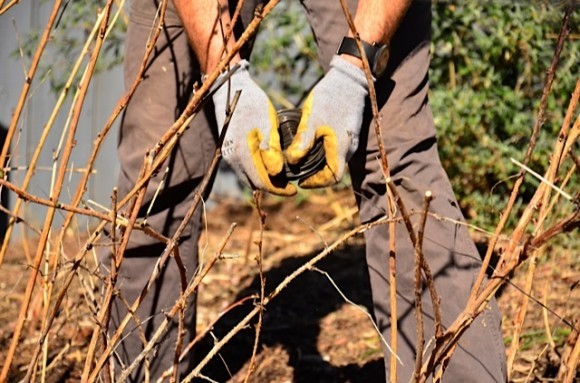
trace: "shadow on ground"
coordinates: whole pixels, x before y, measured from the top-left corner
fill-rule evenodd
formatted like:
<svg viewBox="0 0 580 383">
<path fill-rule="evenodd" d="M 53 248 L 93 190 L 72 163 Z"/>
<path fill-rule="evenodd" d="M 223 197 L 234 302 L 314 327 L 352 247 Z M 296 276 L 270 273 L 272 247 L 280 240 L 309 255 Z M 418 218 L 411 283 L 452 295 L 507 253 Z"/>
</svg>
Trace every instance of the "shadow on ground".
<svg viewBox="0 0 580 383">
<path fill-rule="evenodd" d="M 381 351 L 377 349 L 371 359 L 363 354 L 358 361 L 342 365 L 339 360 L 353 360 L 353 355 L 333 355 L 333 361 L 338 359 L 339 363 L 330 364 L 328 355 L 321 355 L 321 325 L 322 319 L 338 310 L 347 303 L 325 275 L 312 269 L 304 273 L 268 305 L 264 314 L 259 351 L 267 351 L 282 347 L 286 355 L 274 355 L 268 363 L 277 364 L 277 359 L 286 357 L 290 371 L 285 371 L 289 376 L 270 376 L 274 370 L 267 373 L 267 366 L 257 365 L 263 374 L 255 374 L 251 381 L 258 382 L 280 382 L 284 381 L 305 382 L 384 382 L 385 378 Z M 317 264 L 317 268 L 328 273 L 346 297 L 372 312 L 372 302 L 363 246 L 351 245 L 333 253 Z M 236 381 L 245 375 L 255 336 L 253 320 L 252 325 L 240 332 L 203 371 L 204 375 L 218 382 Z M 315 255 L 287 258 L 265 273 L 266 295 L 285 278 Z M 253 302 L 249 303 L 227 315 L 214 328 L 213 335 L 219 340 L 253 308 Z M 341 321 L 332 321 L 333 330 L 348 342 L 356 342 L 359 338 L 360 326 L 340 328 Z M 259 292 L 260 282 L 257 276 L 249 287 L 240 292 L 234 301 Z M 209 347 L 213 341 L 209 336 L 203 343 L 203 348 Z M 264 364 L 264 356 L 257 358 Z M 200 350 L 199 355 L 205 355 L 205 350 Z M 361 315 L 363 321 L 368 319 Z"/>
</svg>

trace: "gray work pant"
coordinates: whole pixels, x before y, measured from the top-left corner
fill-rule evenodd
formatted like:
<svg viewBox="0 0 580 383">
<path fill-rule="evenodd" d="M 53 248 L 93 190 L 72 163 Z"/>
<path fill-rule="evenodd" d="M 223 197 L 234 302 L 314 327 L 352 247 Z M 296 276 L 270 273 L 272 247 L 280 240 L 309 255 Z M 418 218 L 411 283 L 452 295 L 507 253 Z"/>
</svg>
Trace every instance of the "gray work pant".
<svg viewBox="0 0 580 383">
<path fill-rule="evenodd" d="M 431 212 L 451 220 L 429 219 L 426 226 L 423 250 L 435 278 L 435 285 L 440 296 L 444 325 L 449 325 L 463 309 L 481 263 L 476 249 L 465 226 L 456 223 L 463 219 L 446 175 L 439 161 L 434 124 L 428 102 L 429 41 L 431 16 L 429 1 L 418 1 L 413 4 L 391 44 L 391 59 L 387 74 L 376 83 L 384 142 L 393 179 L 408 211 L 418 213 L 422 208 L 425 192 L 430 190 L 435 198 L 431 205 Z M 200 75 L 180 22 L 170 1 L 165 27 L 145 76 L 125 113 L 119 140 L 120 175 L 119 188 L 121 195 L 134 185 L 147 148 L 151 148 L 181 112 L 191 93 L 193 83 Z M 209 119 L 202 113 L 183 136 L 167 164 L 169 171 L 162 170 L 149 187 L 143 210 L 143 216 L 162 177 L 165 183 L 146 221 L 168 237 L 173 233 L 192 202 L 195 190 L 206 171 L 216 144 L 215 134 Z M 494 300 L 483 314 L 479 316 L 463 336 L 445 374 L 445 382 L 502 382 L 506 377 L 504 349 L 500 329 L 500 314 Z M 406 383 L 414 370 L 416 323 L 414 313 L 414 269 L 413 247 L 403 223 L 396 225 L 398 355 L 405 365 L 398 368 L 399 381 Z M 368 111 L 361 146 L 349 164 L 362 222 L 368 222 L 386 214 L 386 187 L 378 160 L 379 152 L 375 133 Z M 134 322 L 118 351 L 125 364 L 142 350 L 143 335 L 147 338 L 164 318 L 162 311 L 172 306 L 180 290 L 180 277 L 172 260 L 152 293 L 137 312 L 141 326 Z M 386 225 L 365 232 L 366 252 L 376 321 L 386 340 L 390 339 L 390 308 L 388 274 L 389 233 Z M 320 61 L 326 71 L 331 58 L 348 29 L 338 1 L 303 0 L 303 4 L 317 42 Z M 121 271 L 119 287 L 122 296 L 131 303 L 145 284 L 163 248 L 160 244 L 140 233 L 134 232 Z M 139 68 L 156 10 L 155 0 L 133 0 L 126 44 L 125 77 L 127 86 L 131 85 Z M 181 240 L 180 253 L 190 274 L 196 269 L 199 212 Z M 171 365 L 176 329 L 172 330 L 154 358 L 149 359 L 149 369 L 156 375 Z M 433 313 L 428 292 L 423 293 L 427 340 L 433 335 Z M 186 343 L 194 336 L 195 312 L 192 308 L 187 314 Z M 118 299 L 113 310 L 113 323 L 117 323 L 126 311 Z M 246 0 L 243 22 L 247 23 L 252 15 L 252 1 Z M 142 369 L 135 374 L 135 381 L 143 380 Z M 413 214 L 412 219 L 416 225 L 420 214 Z M 355 10 L 355 1 L 350 1 L 351 11 Z"/>
</svg>

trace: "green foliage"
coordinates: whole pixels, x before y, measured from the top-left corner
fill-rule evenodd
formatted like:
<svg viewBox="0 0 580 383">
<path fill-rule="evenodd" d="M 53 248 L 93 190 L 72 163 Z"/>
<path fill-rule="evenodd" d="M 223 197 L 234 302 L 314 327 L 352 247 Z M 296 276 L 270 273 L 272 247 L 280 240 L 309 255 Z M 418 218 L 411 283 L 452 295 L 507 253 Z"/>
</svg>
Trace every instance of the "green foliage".
<svg viewBox="0 0 580 383">
<path fill-rule="evenodd" d="M 430 99 L 435 117 L 442 161 L 451 179 L 462 206 L 475 223 L 488 228 L 494 226 L 513 184 L 507 180 L 519 171 L 509 158 L 522 160 L 536 119 L 545 78 L 551 63 L 564 11 L 563 6 L 544 3 L 496 2 L 438 2 L 434 4 L 433 21 L 432 58 L 430 77 L 432 93 Z M 543 173 L 548 165 L 549 158 L 577 77 L 580 44 L 570 40 L 564 46 L 549 102 L 547 117 L 530 166 L 539 173 Z M 537 184 L 527 181 L 522 189 L 522 203 L 528 199 Z M 575 12 L 570 23 L 573 28 L 578 28 L 579 16 Z M 571 31 L 572 39 L 578 39 L 578 29 Z"/>
<path fill-rule="evenodd" d="M 50 60 L 41 61 L 40 68 L 42 78 L 48 79 L 51 88 L 56 94 L 63 88 L 97 19 L 98 12 L 106 5 L 106 0 L 70 0 L 65 2 L 61 9 L 56 25 L 51 34 L 50 42 L 47 48 Z M 123 47 L 126 25 L 120 18 L 113 26 L 105 41 L 95 69 L 96 74 L 116 66 L 123 61 Z M 25 34 L 22 40 L 22 49 L 25 56 L 30 57 L 34 54 L 42 33 L 41 29 L 32 29 Z M 82 73 L 77 75 L 77 81 Z M 111 26 L 112 15 L 109 23 Z M 14 55 L 19 54 L 15 51 Z"/>
<path fill-rule="evenodd" d="M 566 2 L 513 2 L 504 0 L 488 2 L 435 1 L 433 5 L 431 83 L 430 101 L 437 126 L 441 159 L 464 211 L 473 223 L 489 229 L 495 226 L 513 185 L 512 178 L 520 170 L 509 159 L 523 160 L 537 115 L 545 79 L 552 60 Z M 314 66 L 316 75 L 305 75 L 304 69 L 312 68 L 316 47 L 298 3 L 286 1 L 280 4 L 273 15 L 265 20 L 254 50 L 253 65 L 265 88 L 294 100 L 300 100 L 320 73 L 318 65 Z M 530 165 L 536 172 L 543 173 L 548 166 L 549 158 L 578 74 L 579 51 L 578 36 L 579 14 L 575 11 L 570 22 L 571 36 L 564 46 L 548 106 L 545 122 Z M 516 208 L 524 206 L 537 186 L 537 182 L 528 175 Z M 573 191 L 578 185 L 577 178 L 568 188 Z"/>
<path fill-rule="evenodd" d="M 530 330 L 522 334 L 520 340 L 521 344 L 519 350 L 521 351 L 525 351 L 541 345 L 546 345 L 550 340 L 547 335 L 545 328 L 540 330 Z M 556 327 L 551 335 L 551 337 L 555 344 L 563 344 L 569 336 L 572 331 L 568 328 L 564 328 Z M 506 346 L 510 346 L 514 338 L 509 337 L 504 340 Z"/>
<path fill-rule="evenodd" d="M 286 107 L 298 106 L 309 90 L 322 75 L 322 70 L 317 61 L 316 45 L 300 3 L 292 1 L 282 1 L 262 23 L 255 44 L 251 60 L 256 79 L 260 82 L 278 107 Z"/>
</svg>

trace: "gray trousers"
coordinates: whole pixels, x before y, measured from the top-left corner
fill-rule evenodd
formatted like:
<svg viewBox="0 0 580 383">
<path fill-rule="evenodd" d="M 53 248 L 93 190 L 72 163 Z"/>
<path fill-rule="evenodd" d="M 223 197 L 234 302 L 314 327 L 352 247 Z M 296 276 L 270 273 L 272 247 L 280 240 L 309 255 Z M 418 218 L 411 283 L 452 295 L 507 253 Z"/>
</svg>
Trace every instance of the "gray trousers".
<svg viewBox="0 0 580 383">
<path fill-rule="evenodd" d="M 434 276 L 441 303 L 444 325 L 449 325 L 463 309 L 482 262 L 465 226 L 454 223 L 464 220 L 439 159 L 434 124 L 428 102 L 428 78 L 431 11 L 429 1 L 417 1 L 412 6 L 391 44 L 391 59 L 387 74 L 376 83 L 380 109 L 382 133 L 393 180 L 408 210 L 415 213 L 421 210 L 425 192 L 430 189 L 435 198 L 431 205 L 431 212 L 451 220 L 428 219 L 423 249 Z M 165 27 L 145 76 L 124 115 L 118 146 L 121 165 L 119 192 L 124 194 L 134 185 L 147 148 L 151 147 L 180 114 L 192 91 L 192 85 L 200 74 L 180 22 L 170 1 Z M 143 210 L 143 216 L 162 178 L 164 185 L 146 221 L 168 237 L 173 233 L 192 202 L 195 190 L 206 171 L 216 145 L 215 130 L 202 112 L 182 137 L 178 146 L 167 163 L 168 172 L 161 171 L 149 187 Z M 505 382 L 505 356 L 500 327 L 500 313 L 493 299 L 486 311 L 479 316 L 463 336 L 446 372 L 444 380 L 450 382 Z M 404 364 L 398 368 L 399 381 L 407 382 L 412 374 L 415 356 L 416 322 L 414 314 L 414 271 L 413 247 L 403 223 L 396 226 L 398 345 L 398 354 Z M 349 164 L 362 222 L 368 222 L 386 214 L 386 187 L 378 160 L 379 152 L 374 128 L 369 128 L 371 115 L 368 111 L 361 146 Z M 142 323 L 133 323 L 118 351 L 121 361 L 129 362 L 141 351 L 143 342 L 164 318 L 162 311 L 172 306 L 180 290 L 180 277 L 172 260 L 157 285 L 136 314 Z M 366 231 L 366 254 L 376 321 L 386 340 L 390 339 L 390 308 L 388 274 L 389 235 L 387 225 Z M 303 4 L 317 42 L 320 62 L 326 69 L 342 38 L 349 31 L 338 1 L 303 0 Z M 125 300 L 132 302 L 145 284 L 164 246 L 140 233 L 134 232 L 120 272 L 119 289 Z M 156 10 L 156 0 L 133 0 L 126 44 L 125 75 L 127 87 L 134 80 L 141 62 Z M 190 274 L 194 272 L 197 264 L 197 245 L 200 229 L 199 212 L 180 242 L 180 253 Z M 171 366 L 176 332 L 174 328 L 149 364 L 149 369 L 155 375 Z M 433 335 L 433 312 L 428 294 L 423 294 L 427 340 Z M 188 331 L 185 341 L 189 341 L 195 334 L 195 312 L 192 308 L 187 314 Z M 127 311 L 118 298 L 113 311 L 113 324 L 118 322 Z M 244 25 L 251 19 L 254 1 L 245 0 Z M 135 381 L 143 381 L 142 368 L 134 376 Z M 353 0 L 348 3 L 353 12 L 357 3 Z M 416 225 L 420 214 L 413 214 L 412 219 Z M 181 367 L 185 372 L 188 367 L 186 362 Z M 385 349 L 385 361 L 390 356 Z"/>
</svg>

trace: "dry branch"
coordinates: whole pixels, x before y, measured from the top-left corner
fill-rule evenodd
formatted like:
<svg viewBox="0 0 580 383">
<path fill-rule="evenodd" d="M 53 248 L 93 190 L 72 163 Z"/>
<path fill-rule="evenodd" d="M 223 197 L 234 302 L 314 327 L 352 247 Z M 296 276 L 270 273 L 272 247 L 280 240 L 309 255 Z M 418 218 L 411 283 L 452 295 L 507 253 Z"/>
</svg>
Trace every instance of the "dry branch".
<svg viewBox="0 0 580 383">
<path fill-rule="evenodd" d="M 78 101 L 74 106 L 74 111 L 64 152 L 53 191 L 51 194 L 51 199 L 58 200 L 61 191 L 72 150 L 74 146 L 75 134 L 83 104 L 94 68 L 102 46 L 104 36 L 108 23 L 111 8 L 113 1 L 109 0 L 105 9 L 106 14 L 101 25 L 101 31 L 95 45 L 84 80 L 81 84 L 79 91 L 80 95 Z M 16 324 L 16 328 L 14 332 L 5 363 L 0 376 L 0 381 L 6 380 L 15 352 L 19 342 L 36 282 L 38 271 L 49 235 L 54 216 L 56 212 L 56 208 L 50 208 L 47 213 L 36 254 L 34 260 L 34 264 L 30 274 L 22 306 Z M 4 163 L 4 155 L 0 155 L 0 163 Z"/>
<path fill-rule="evenodd" d="M 244 317 L 241 321 L 220 340 L 213 347 L 200 362 L 187 376 L 182 383 L 187 383 L 199 376 L 200 372 L 219 351 L 226 344 L 238 333 L 249 324 L 252 319 L 287 287 L 299 276 L 305 272 L 313 268 L 317 263 L 323 259 L 353 236 L 360 234 L 376 226 L 384 224 L 388 224 L 391 221 L 385 217 L 381 217 L 375 221 L 365 224 L 359 226 L 342 235 L 338 240 L 331 244 L 318 254 L 286 277 L 277 287 L 264 298 L 262 306 L 256 307 Z"/>
<path fill-rule="evenodd" d="M 263 319 L 265 291 L 265 280 L 263 268 L 263 236 L 266 220 L 266 215 L 262 209 L 262 191 L 254 191 L 253 195 L 255 207 L 258 214 L 260 233 L 256 244 L 258 248 L 258 253 L 256 257 L 256 261 L 258 265 L 258 269 L 260 282 L 260 288 L 259 301 L 256 306 L 259 308 L 258 317 L 258 321 L 255 327 L 255 332 L 254 343 L 246 376 L 244 380 L 244 383 L 248 382 L 254 369 L 256 356 L 258 349 Z"/>
<path fill-rule="evenodd" d="M 422 305 L 422 284 L 421 271 L 425 262 L 422 249 L 424 232 L 427 220 L 429 210 L 429 206 L 433 197 L 431 192 L 427 191 L 425 195 L 425 200 L 420 223 L 417 234 L 418 238 L 415 244 L 415 249 L 414 260 L 415 258 L 414 276 L 415 284 L 414 288 L 415 292 L 415 314 L 417 322 L 416 360 L 415 363 L 415 380 L 419 382 L 425 341 L 424 336 L 424 329 Z M 435 325 L 436 329 L 440 329 L 441 323 L 436 320 Z M 436 336 L 438 336 L 438 330 L 436 330 Z"/>
<path fill-rule="evenodd" d="M 397 290 L 396 273 L 396 245 L 395 236 L 396 229 L 393 221 L 396 211 L 395 205 L 393 201 L 391 188 L 389 186 L 386 196 L 386 204 L 388 212 L 388 216 L 391 221 L 389 225 L 389 282 L 390 290 L 391 346 L 393 351 L 390 358 L 389 381 L 395 383 L 397 382 L 397 364 L 398 360 L 394 357 L 397 353 L 398 333 L 398 315 L 396 294 Z M 380 155 L 380 163 L 385 179 L 390 179 L 390 170 L 387 155 L 384 144 L 380 122 L 379 111 L 373 77 L 371 73 L 370 66 L 358 32 L 357 32 L 352 15 L 351 15 L 345 0 L 340 0 L 342 9 L 350 30 L 354 38 L 362 60 L 363 68 L 367 80 L 375 133 Z"/>
<path fill-rule="evenodd" d="M 138 86 L 143 79 L 145 71 L 152 53 L 154 51 L 155 45 L 164 27 L 164 22 L 167 5 L 167 0 L 163 0 L 159 6 L 159 22 L 151 39 L 148 43 L 144 56 L 141 61 L 139 71 L 131 87 L 123 96 L 119 101 L 110 116 L 102 130 L 97 136 L 94 143 L 92 151 L 90 155 L 86 166 L 87 172 L 83 176 L 79 183 L 71 204 L 75 207 L 79 204 L 86 190 L 86 186 L 89 179 L 89 171 L 93 169 L 96 158 L 99 153 L 103 143 L 114 123 L 122 112 L 126 107 L 134 94 Z M 66 217 L 61 229 L 61 238 L 75 215 L 69 213 Z"/>
<path fill-rule="evenodd" d="M 102 22 L 105 12 L 100 12 L 96 20 L 94 26 L 85 43 L 78 58 L 73 67 L 66 83 L 60 94 L 56 104 L 47 123 L 43 129 L 35 150 L 26 169 L 26 173 L 22 182 L 21 189 L 26 191 L 33 176 L 37 168 L 37 164 L 49 134 L 51 131 L 59 111 L 64 102 L 85 57 L 90 52 L 90 45 L 94 38 Z M 11 219 L 8 224 L 0 251 L 0 266 L 5 256 L 8 249 L 13 228 L 16 222 Z M 19 196 L 15 203 L 13 210 L 15 214 L 19 214 L 23 198 Z M 86 169 L 85 177 L 88 177 L 90 172 Z"/>
<path fill-rule="evenodd" d="M 537 118 L 530 139 L 530 143 L 527 149 L 523 163 L 524 165 L 528 164 L 533 152 L 540 130 L 544 123 L 548 99 L 552 86 L 560 56 L 565 40 L 569 33 L 568 27 L 570 15 L 575 5 L 575 1 L 571 0 L 568 5 L 565 12 L 551 65 L 547 73 L 546 79 L 542 94 Z M 525 171 L 520 171 L 509 198 L 508 203 L 501 216 L 500 221 L 496 227 L 494 234 L 490 242 L 478 277 L 472 289 L 472 293 L 468 304 L 472 303 L 479 291 L 485 277 L 485 273 L 489 265 L 499 237 L 505 226 L 518 196 L 519 190 L 523 182 Z"/>
<path fill-rule="evenodd" d="M 201 282 L 222 254 L 223 250 L 236 226 L 234 223 L 232 225 L 222 241 L 218 249 L 204 266 L 194 277 L 183 294 L 182 294 L 169 313 L 167 313 L 164 322 L 157 328 L 155 333 L 149 341 L 144 349 L 138 357 L 133 360 L 130 366 L 123 371 L 118 381 L 121 382 L 125 382 L 132 372 L 159 341 L 166 331 L 170 322 L 177 313 L 182 307 L 187 305 L 187 299 L 194 293 Z M 98 364 L 90 378 L 89 381 L 95 381 L 98 373 Z"/>
<path fill-rule="evenodd" d="M 12 227 L 21 220 L 18 213 L 22 202 L 43 205 L 49 207 L 29 277 L 16 327 L 0 377 L 0 381 L 6 381 L 33 299 L 34 290 L 41 263 L 49 245 L 50 229 L 56 212 L 68 212 L 56 241 L 57 249 L 50 260 L 51 279 L 46 275 L 44 282 L 47 286 L 41 332 L 29 363 L 25 381 L 34 381 L 40 354 L 44 352 L 45 361 L 42 366 L 42 379 L 55 362 L 47 366 L 48 338 L 69 288 L 81 264 L 107 225 L 111 225 L 112 253 L 110 272 L 86 356 L 82 381 L 96 381 L 104 367 L 104 381 L 112 381 L 108 364 L 130 319 L 139 320 L 133 314 L 156 280 L 160 271 L 172 256 L 177 261 L 181 279 L 181 295 L 151 339 L 146 341 L 142 333 L 145 349 L 122 373 L 120 381 L 126 380 L 134 369 L 150 354 L 168 328 L 169 323 L 177 317 L 180 325 L 173 366 L 164 375 L 174 381 L 178 379 L 178 364 L 204 334 L 210 331 L 211 325 L 187 346 L 183 347 L 183 313 L 187 306 L 187 300 L 219 258 L 233 230 L 233 226 L 207 264 L 187 283 L 177 244 L 184 229 L 196 211 L 220 157 L 218 148 L 208 171 L 195 195 L 194 202 L 172 238 L 167 238 L 153 230 L 137 218 L 151 176 L 160 170 L 181 136 L 207 98 L 209 90 L 221 71 L 229 67 L 229 61 L 255 32 L 262 19 L 280 0 L 272 0 L 256 11 L 254 18 L 232 51 L 225 52 L 217 68 L 194 94 L 183 113 L 147 153 L 138 180 L 128 195 L 118 201 L 115 190 L 111 210 L 105 213 L 79 207 L 95 162 L 104 140 L 117 118 L 125 108 L 142 79 L 156 40 L 163 29 L 167 0 L 160 4 L 159 21 L 141 64 L 141 68 L 132 87 L 119 101 L 104 127 L 95 140 L 85 171 L 70 205 L 59 202 L 72 149 L 76 129 L 86 93 L 100 49 L 105 38 L 112 3 L 117 0 L 110 0 L 96 21 L 99 31 L 91 58 L 71 110 L 70 128 L 55 183 L 49 199 L 37 197 L 26 191 L 46 136 L 55 119 L 51 115 L 21 187 L 0 178 L 0 187 L 6 187 L 18 195 L 16 207 L 11 213 L 9 231 L 0 253 L 0 266 L 4 258 Z M 388 224 L 390 237 L 389 254 L 391 310 L 391 342 L 393 350 L 390 361 L 390 381 L 397 381 L 397 354 L 396 259 L 395 222 L 403 220 L 415 250 L 415 298 L 418 334 L 414 379 L 422 382 L 432 375 L 435 382 L 440 381 L 460 338 L 475 318 L 482 312 L 493 295 L 515 269 L 528 260 L 534 265 L 536 251 L 557 235 L 577 229 L 580 225 L 579 196 L 571 196 L 576 211 L 565 217 L 550 221 L 558 197 L 550 185 L 563 188 L 574 173 L 579 162 L 572 152 L 580 132 L 580 117 L 572 124 L 580 94 L 580 79 L 577 83 L 553 152 L 549 169 L 517 225 L 492 279 L 485 282 L 484 273 L 523 183 L 525 171 L 520 172 L 507 207 L 493 236 L 481 271 L 465 310 L 445 332 L 442 328 L 440 302 L 429 266 L 422 252 L 423 233 L 428 218 L 447 219 L 428 213 L 431 196 L 427 196 L 417 232 L 413 228 L 411 218 L 390 177 L 386 153 L 384 149 L 375 91 L 367 60 L 345 2 L 341 0 L 345 15 L 361 51 L 365 73 L 368 79 L 375 131 L 381 155 L 380 161 L 387 185 L 387 215 L 374 222 L 360 226 L 346 233 L 313 258 L 287 276 L 273 291 L 266 295 L 262 261 L 265 218 L 258 199 L 256 205 L 260 219 L 258 263 L 260 282 L 259 300 L 253 310 L 222 338 L 187 377 L 186 382 L 202 376 L 200 372 L 222 347 L 257 316 L 256 334 L 245 381 L 249 380 L 255 367 L 264 308 L 300 275 L 306 271 L 317 270 L 314 265 L 351 237 L 377 225 Z M 125 250 L 132 230 L 142 230 L 166 245 L 157 265 L 137 300 L 126 304 L 129 312 L 111 337 L 106 335 L 118 271 L 123 262 Z M 67 229 L 73 218 L 80 215 L 95 218 L 101 221 L 73 259 L 66 273 L 58 272 L 58 257 Z M 57 1 L 28 73 L 0 158 L 2 169 L 8 169 L 8 150 L 25 104 L 38 63 L 49 37 L 61 1 Z M 546 115 L 547 103 L 562 47 L 567 35 L 570 11 L 569 7 L 564 18 L 551 66 L 548 72 L 537 118 L 523 164 L 529 162 Z M 563 381 L 573 381 L 579 357 L 578 326 L 577 321 L 572 327 L 558 376 Z M 435 317 L 435 339 L 431 354 L 425 355 L 422 299 L 424 284 L 429 290 Z M 557 176 L 567 155 L 575 162 L 562 182 Z M 4 7 L 4 0 L 0 0 L 0 15 L 19 1 L 13 0 Z M 73 73 L 61 95 L 63 101 L 72 84 Z M 88 51 L 92 37 L 88 38 L 77 64 Z M 526 291 L 531 291 L 534 276 L 532 266 Z M 240 14 L 240 1 L 232 19 L 232 27 Z M 57 285 L 57 275 L 60 289 L 55 299 L 51 299 L 53 290 Z M 514 335 L 512 361 L 515 357 L 518 334 Z M 518 324 L 522 326 L 525 313 L 523 308 Z M 231 26 L 224 34 L 227 40 L 233 31 Z M 52 110 L 55 117 L 62 101 Z M 535 226 L 532 235 L 528 235 L 532 222 Z M 58 357 L 67 352 L 66 347 Z M 222 135 L 227 129 L 227 120 Z"/>
<path fill-rule="evenodd" d="M 572 383 L 576 375 L 580 353 L 580 344 L 579 340 L 580 328 L 580 319 L 577 318 L 574 324 L 575 328 L 570 334 L 567 340 L 564 351 L 561 358 L 562 362 L 556 378 L 556 380 L 566 383 Z"/>
<path fill-rule="evenodd" d="M 62 2 L 62 0 L 56 0 L 53 7 L 52 11 L 39 43 L 34 55 L 22 89 L 18 103 L 14 111 L 5 139 L 0 156 L 0 178 L 5 178 L 4 169 L 8 164 L 8 152 L 23 110 L 29 93 L 32 82 L 36 74 L 40 60 L 43 54 L 49 39 L 50 33 L 55 22 Z M 0 251 L 0 267 L 3 262 L 5 254 L 5 250 Z M 7 9 L 16 2 L 15 0 L 3 9 Z M 6 377 L 4 372 L 0 376 L 0 380 Z M 0 9 L 0 15 L 3 13 Z"/>
</svg>

